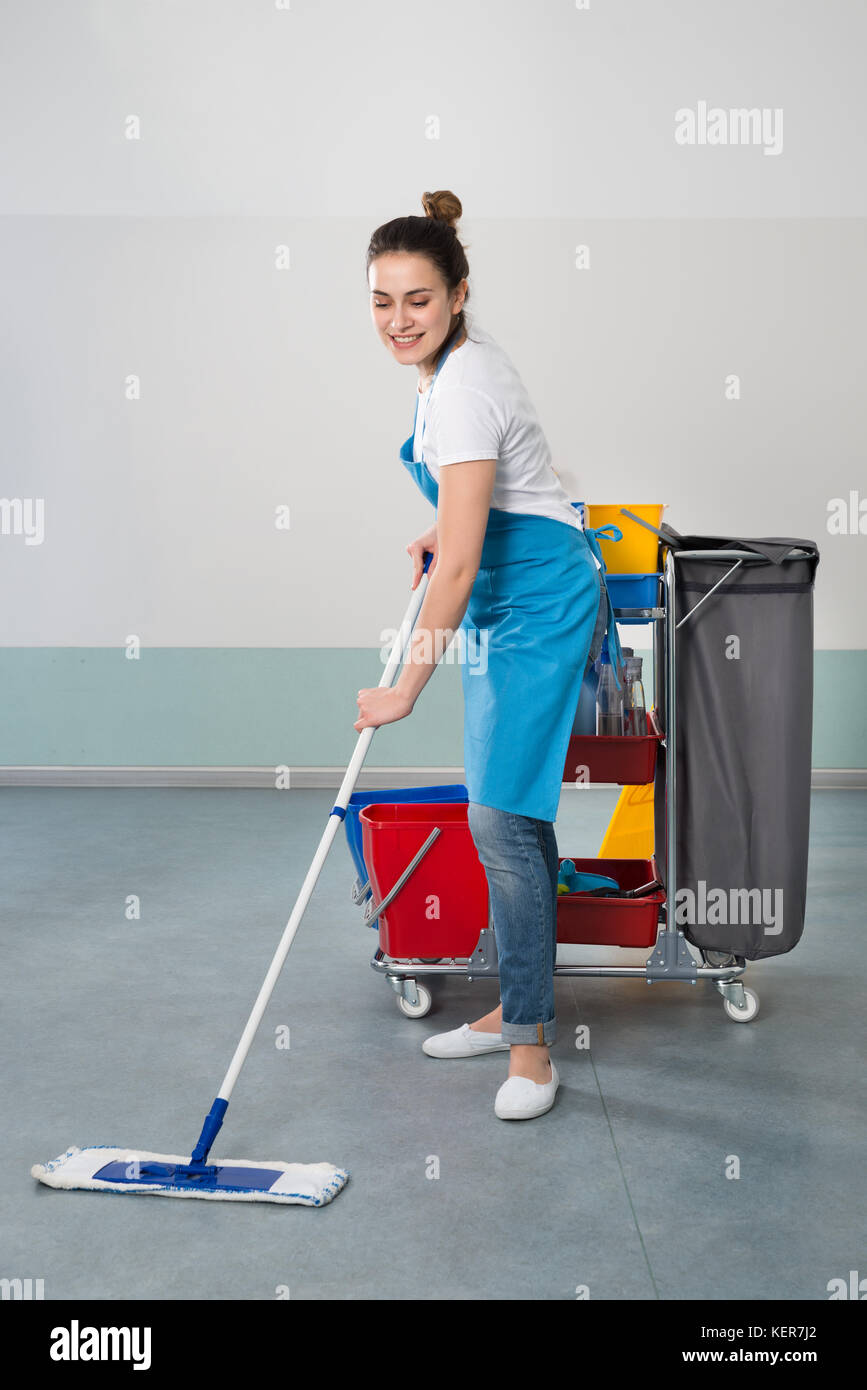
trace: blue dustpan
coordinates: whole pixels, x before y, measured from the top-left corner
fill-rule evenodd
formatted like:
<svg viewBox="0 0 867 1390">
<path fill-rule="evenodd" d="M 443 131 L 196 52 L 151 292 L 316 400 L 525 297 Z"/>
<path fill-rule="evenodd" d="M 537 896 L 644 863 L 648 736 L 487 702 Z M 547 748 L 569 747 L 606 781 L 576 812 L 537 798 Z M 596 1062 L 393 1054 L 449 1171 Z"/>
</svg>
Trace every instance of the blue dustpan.
<svg viewBox="0 0 867 1390">
<path fill-rule="evenodd" d="M 580 893 L 597 896 L 619 896 L 623 893 L 616 880 L 608 876 L 587 872 L 578 872 L 572 860 L 566 859 L 561 862 L 558 878 L 558 886 L 565 887 L 567 894 Z"/>
</svg>

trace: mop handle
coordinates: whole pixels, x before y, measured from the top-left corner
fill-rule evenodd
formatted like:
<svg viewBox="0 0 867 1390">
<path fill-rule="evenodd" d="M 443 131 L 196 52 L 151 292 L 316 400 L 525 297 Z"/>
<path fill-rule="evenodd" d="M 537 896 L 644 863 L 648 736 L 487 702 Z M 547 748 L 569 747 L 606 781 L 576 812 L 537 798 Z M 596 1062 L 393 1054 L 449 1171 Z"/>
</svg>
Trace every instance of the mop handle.
<svg viewBox="0 0 867 1390">
<path fill-rule="evenodd" d="M 228 1102 L 311 896 L 333 840 L 344 815 L 376 727 L 370 726 L 360 732 L 355 749 L 343 779 L 326 827 L 272 961 L 216 1099 Z M 427 573 L 434 555 L 426 552 L 422 578 L 413 593 L 401 626 L 394 641 L 379 687 L 389 687 L 408 645 L 427 587 Z"/>
</svg>

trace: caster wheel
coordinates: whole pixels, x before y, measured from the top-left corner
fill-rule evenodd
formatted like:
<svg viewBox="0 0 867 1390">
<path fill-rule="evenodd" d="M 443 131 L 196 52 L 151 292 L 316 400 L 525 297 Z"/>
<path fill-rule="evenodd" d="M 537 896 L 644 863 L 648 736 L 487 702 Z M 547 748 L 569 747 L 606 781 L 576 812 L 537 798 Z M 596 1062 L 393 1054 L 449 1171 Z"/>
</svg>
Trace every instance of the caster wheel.
<svg viewBox="0 0 867 1390">
<path fill-rule="evenodd" d="M 443 958 L 418 958 L 420 963 L 427 965 L 437 964 L 441 962 Z"/>
<path fill-rule="evenodd" d="M 425 1016 L 430 1010 L 432 1006 L 432 997 L 430 991 L 421 984 L 417 984 L 418 1003 L 413 1005 L 408 1002 L 402 995 L 397 998 L 398 1009 L 407 1017 L 412 1018 L 419 1018 Z"/>
<path fill-rule="evenodd" d="M 755 1018 L 759 1010 L 759 998 L 755 991 L 745 986 L 744 988 L 745 1004 L 741 1009 L 726 998 L 723 1002 L 725 1011 L 729 1018 L 738 1022 L 748 1022 Z"/>
<path fill-rule="evenodd" d="M 705 962 L 711 967 L 720 968 L 735 964 L 735 957 L 731 954 L 712 950 L 704 951 Z"/>
</svg>

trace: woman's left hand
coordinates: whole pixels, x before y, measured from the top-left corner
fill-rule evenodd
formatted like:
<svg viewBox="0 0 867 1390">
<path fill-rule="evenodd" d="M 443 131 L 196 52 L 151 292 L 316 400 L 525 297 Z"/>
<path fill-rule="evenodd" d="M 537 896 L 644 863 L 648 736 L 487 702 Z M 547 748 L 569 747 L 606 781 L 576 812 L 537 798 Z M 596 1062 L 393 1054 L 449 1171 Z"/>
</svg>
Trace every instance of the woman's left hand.
<svg viewBox="0 0 867 1390">
<path fill-rule="evenodd" d="M 366 688 L 359 690 L 357 701 L 360 713 L 353 726 L 357 733 L 368 727 L 376 727 L 402 719 L 411 713 L 414 706 L 396 687 L 386 687 Z"/>
</svg>

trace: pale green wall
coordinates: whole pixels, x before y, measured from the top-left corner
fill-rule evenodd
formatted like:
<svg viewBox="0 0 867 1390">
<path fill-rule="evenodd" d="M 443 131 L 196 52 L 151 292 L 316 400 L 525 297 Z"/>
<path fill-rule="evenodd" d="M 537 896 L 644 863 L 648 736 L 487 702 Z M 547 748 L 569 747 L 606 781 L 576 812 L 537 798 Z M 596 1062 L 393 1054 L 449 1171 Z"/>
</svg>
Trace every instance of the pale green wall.
<svg viewBox="0 0 867 1390">
<path fill-rule="evenodd" d="M 0 650 L 3 708 L 0 765 L 217 766 L 345 766 L 355 744 L 356 690 L 378 684 L 383 669 L 376 648 L 232 648 L 146 649 L 138 662 L 126 659 L 122 651 L 94 648 L 8 648 Z M 861 696 L 867 685 L 867 652 L 824 649 L 815 653 L 813 766 L 819 768 L 867 768 L 867 706 Z M 373 761 L 380 766 L 458 766 L 462 764 L 462 701 L 459 665 L 445 665 L 432 678 L 408 719 L 377 731 Z M 649 652 L 638 650 L 649 668 Z"/>
</svg>

